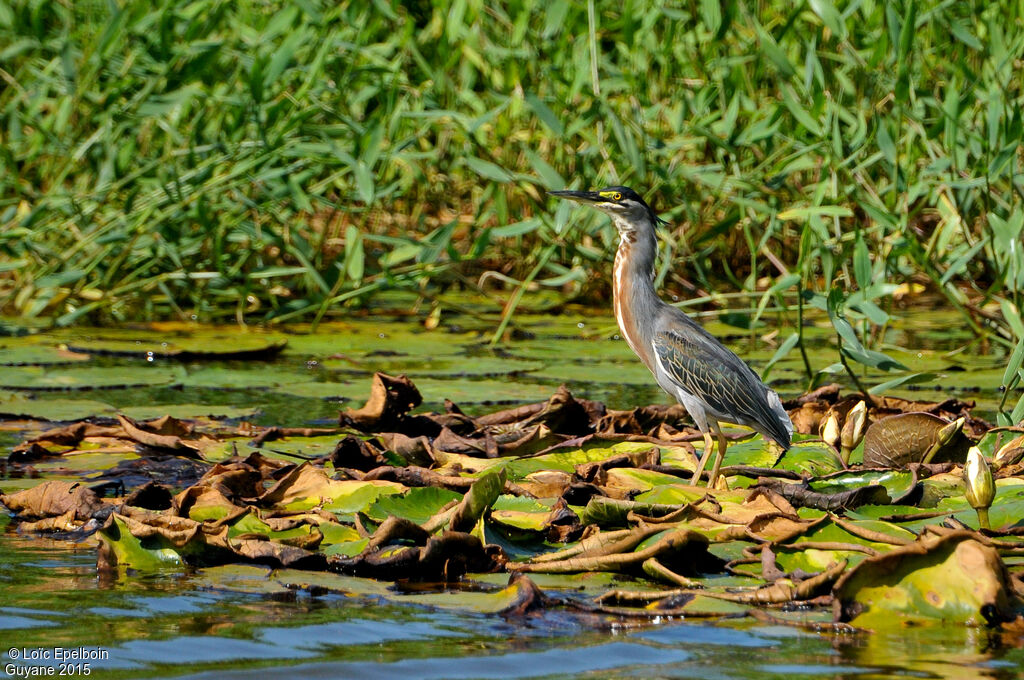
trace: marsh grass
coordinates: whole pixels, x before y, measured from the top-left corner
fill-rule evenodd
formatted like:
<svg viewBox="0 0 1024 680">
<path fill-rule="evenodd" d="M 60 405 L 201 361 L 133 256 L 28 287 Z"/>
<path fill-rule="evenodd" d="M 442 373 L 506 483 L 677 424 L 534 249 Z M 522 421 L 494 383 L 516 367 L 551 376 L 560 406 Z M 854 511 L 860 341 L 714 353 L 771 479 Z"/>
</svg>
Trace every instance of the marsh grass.
<svg viewBox="0 0 1024 680">
<path fill-rule="evenodd" d="M 801 347 L 798 318 L 807 304 L 850 322 L 836 330 L 844 347 L 863 359 L 887 324 L 895 296 L 910 296 L 923 285 L 957 308 L 979 337 L 1011 348 L 1024 338 L 1021 181 L 1023 2 L 726 2 L 696 0 L 681 3 L 445 0 L 438 2 L 122 2 L 0 2 L 0 305 L 6 314 L 52 317 L 57 324 L 156 317 L 279 321 L 320 319 L 386 290 L 408 289 L 431 301 L 440 290 L 499 286 L 504 330 L 528 287 L 592 301 L 606 294 L 614 238 L 606 220 L 546 201 L 543 189 L 623 183 L 644 191 L 672 224 L 658 278 L 668 290 L 716 303 L 730 290 L 752 300 L 751 329 L 768 309 L 783 306 L 798 329 L 781 348 Z"/>
</svg>

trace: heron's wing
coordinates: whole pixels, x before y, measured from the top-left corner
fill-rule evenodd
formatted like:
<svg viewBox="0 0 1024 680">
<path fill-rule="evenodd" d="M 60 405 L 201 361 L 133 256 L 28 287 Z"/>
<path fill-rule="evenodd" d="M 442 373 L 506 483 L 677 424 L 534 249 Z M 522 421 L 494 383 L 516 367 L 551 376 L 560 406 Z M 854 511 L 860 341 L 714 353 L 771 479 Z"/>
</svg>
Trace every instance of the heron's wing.
<svg viewBox="0 0 1024 680">
<path fill-rule="evenodd" d="M 672 330 L 656 334 L 652 344 L 661 368 L 687 393 L 701 400 L 717 413 L 735 418 L 734 422 L 745 424 L 759 424 L 779 442 L 788 445 L 790 437 L 768 400 L 767 389 L 749 367 L 733 353 L 701 330 L 685 335 Z"/>
</svg>

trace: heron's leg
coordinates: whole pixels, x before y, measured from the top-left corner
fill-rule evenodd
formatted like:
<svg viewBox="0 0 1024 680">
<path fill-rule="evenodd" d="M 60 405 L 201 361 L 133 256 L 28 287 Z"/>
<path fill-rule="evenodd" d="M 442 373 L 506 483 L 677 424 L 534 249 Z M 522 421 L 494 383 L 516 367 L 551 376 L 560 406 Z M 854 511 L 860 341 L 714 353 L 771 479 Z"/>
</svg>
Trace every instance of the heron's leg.
<svg viewBox="0 0 1024 680">
<path fill-rule="evenodd" d="M 692 477 L 691 484 L 695 486 L 699 485 L 701 477 L 708 463 L 713 446 L 710 432 L 706 430 L 702 432 L 705 444 L 703 453 L 700 459 L 697 469 Z"/>
<path fill-rule="evenodd" d="M 715 484 L 718 479 L 719 473 L 727 445 L 726 439 L 717 422 L 710 424 L 716 435 L 718 444 L 717 448 L 715 462 L 708 483 L 708 488 L 714 488 Z"/>
</svg>

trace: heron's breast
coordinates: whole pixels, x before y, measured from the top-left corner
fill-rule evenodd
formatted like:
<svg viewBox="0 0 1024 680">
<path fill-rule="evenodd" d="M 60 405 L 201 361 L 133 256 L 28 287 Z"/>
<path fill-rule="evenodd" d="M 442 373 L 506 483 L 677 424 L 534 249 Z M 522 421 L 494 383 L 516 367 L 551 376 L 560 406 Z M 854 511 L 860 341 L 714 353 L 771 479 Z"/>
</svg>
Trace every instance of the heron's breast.
<svg viewBox="0 0 1024 680">
<path fill-rule="evenodd" d="M 615 260 L 613 283 L 613 309 L 621 334 L 631 349 L 649 368 L 653 366 L 652 350 L 644 341 L 638 325 L 638 320 L 629 282 L 628 257 L 628 252 L 622 252 L 628 247 L 624 244 L 620 249 Z"/>
</svg>

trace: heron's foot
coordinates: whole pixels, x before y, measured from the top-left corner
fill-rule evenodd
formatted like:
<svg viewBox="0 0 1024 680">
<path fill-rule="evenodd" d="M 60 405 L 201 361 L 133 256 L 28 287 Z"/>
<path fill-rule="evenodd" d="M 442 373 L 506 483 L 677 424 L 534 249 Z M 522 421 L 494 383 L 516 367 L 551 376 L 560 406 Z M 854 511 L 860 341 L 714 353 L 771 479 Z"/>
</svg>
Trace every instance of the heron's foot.
<svg viewBox="0 0 1024 680">
<path fill-rule="evenodd" d="M 709 432 L 704 432 L 703 434 L 705 445 L 696 470 L 691 480 L 691 485 L 695 486 L 699 486 L 702 475 L 711 457 L 713 446 L 711 436 Z"/>
<path fill-rule="evenodd" d="M 719 476 L 720 470 L 724 457 L 727 445 L 726 439 L 718 425 L 714 423 L 713 428 L 717 437 L 717 447 L 714 465 L 712 469 L 708 484 L 708 488 L 723 489 L 728 490 L 728 486 L 724 478 Z"/>
</svg>

